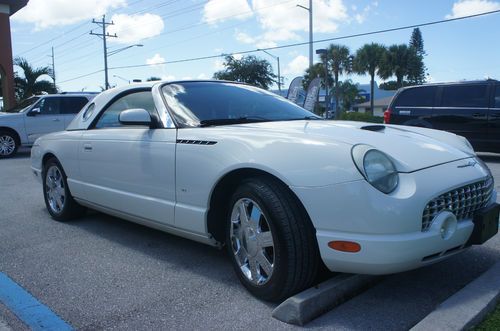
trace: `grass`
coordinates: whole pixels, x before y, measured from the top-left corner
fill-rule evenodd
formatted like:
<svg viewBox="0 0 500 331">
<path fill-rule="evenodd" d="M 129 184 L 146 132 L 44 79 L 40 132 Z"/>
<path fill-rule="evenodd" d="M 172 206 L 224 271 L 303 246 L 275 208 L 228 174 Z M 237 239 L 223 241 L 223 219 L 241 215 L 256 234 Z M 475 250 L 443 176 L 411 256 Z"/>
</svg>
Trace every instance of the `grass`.
<svg viewBox="0 0 500 331">
<path fill-rule="evenodd" d="M 479 325 L 474 328 L 474 331 L 491 331 L 496 330 L 494 331 L 500 330 L 500 302 L 493 311 L 486 316 L 485 320 L 482 321 Z"/>
</svg>

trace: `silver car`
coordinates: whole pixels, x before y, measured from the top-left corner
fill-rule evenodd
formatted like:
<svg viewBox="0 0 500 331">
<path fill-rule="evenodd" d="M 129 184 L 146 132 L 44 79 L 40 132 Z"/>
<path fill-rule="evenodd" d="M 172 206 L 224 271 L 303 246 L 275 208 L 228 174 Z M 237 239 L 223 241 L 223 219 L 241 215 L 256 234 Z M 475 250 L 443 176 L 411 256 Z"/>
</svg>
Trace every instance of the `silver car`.
<svg viewBox="0 0 500 331">
<path fill-rule="evenodd" d="M 77 93 L 63 94 L 33 96 L 21 102 L 13 108 L 0 112 L 0 158 L 5 158 L 14 156 L 20 146 L 31 146 L 38 137 L 52 132 L 63 131 L 81 109 L 86 104 L 95 97 L 96 93 Z"/>
</svg>

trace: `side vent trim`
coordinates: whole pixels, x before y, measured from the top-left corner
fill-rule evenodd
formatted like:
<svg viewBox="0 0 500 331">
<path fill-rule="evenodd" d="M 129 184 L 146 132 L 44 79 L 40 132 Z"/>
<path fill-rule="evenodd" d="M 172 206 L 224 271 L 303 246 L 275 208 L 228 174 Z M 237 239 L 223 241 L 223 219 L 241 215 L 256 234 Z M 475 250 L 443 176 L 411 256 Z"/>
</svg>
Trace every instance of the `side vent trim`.
<svg viewBox="0 0 500 331">
<path fill-rule="evenodd" d="M 176 141 L 178 144 L 182 144 L 199 145 L 214 145 L 218 142 L 214 141 L 210 141 L 194 140 L 183 140 L 179 139 Z"/>
</svg>

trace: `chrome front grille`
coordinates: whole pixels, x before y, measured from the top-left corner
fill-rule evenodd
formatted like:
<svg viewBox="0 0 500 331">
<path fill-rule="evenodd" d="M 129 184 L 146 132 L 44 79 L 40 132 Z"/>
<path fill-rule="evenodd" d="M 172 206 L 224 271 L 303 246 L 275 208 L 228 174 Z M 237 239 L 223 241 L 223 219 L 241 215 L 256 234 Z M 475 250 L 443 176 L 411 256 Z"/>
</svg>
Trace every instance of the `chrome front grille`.
<svg viewBox="0 0 500 331">
<path fill-rule="evenodd" d="M 440 212 L 444 210 L 447 210 L 453 213 L 456 217 L 458 221 L 472 218 L 475 211 L 479 210 L 487 205 L 491 197 L 493 189 L 493 181 L 492 177 L 489 177 L 484 180 L 453 189 L 431 200 L 424 209 L 422 219 L 422 232 L 428 231 L 435 216 Z"/>
</svg>

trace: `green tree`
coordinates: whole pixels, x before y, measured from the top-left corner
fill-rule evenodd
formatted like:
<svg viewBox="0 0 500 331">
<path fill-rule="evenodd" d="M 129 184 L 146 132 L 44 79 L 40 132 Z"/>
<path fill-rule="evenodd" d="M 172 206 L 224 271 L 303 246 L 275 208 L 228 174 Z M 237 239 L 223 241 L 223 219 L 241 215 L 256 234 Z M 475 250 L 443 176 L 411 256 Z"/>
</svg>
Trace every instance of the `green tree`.
<svg viewBox="0 0 500 331">
<path fill-rule="evenodd" d="M 386 79 L 395 75 L 396 79 L 396 89 L 405 86 L 405 78 L 407 78 L 410 73 L 410 65 L 412 62 L 417 60 L 417 54 L 414 48 L 409 47 L 405 44 L 391 45 L 384 54 L 381 68 L 380 72 L 381 78 Z"/>
<path fill-rule="evenodd" d="M 357 50 L 353 63 L 353 71 L 362 75 L 367 73 L 370 77 L 370 114 L 373 115 L 374 101 L 374 93 L 375 75 L 380 73 L 380 69 L 382 65 L 383 61 L 384 53 L 386 52 L 386 48 L 382 45 L 375 43 L 366 44 Z"/>
<path fill-rule="evenodd" d="M 339 98 L 342 105 L 342 111 L 348 111 L 354 104 L 363 102 L 363 98 L 359 94 L 359 88 L 358 84 L 354 84 L 351 79 L 347 79 L 347 80 L 339 82 L 338 87 L 335 92 L 338 92 Z M 340 115 L 338 118 L 340 119 Z"/>
<path fill-rule="evenodd" d="M 307 90 L 308 87 L 311 82 L 314 78 L 319 77 L 322 79 L 322 86 L 324 87 L 325 68 L 323 63 L 315 63 L 311 68 L 307 68 L 303 76 L 303 80 L 302 84 L 304 89 Z M 333 80 L 333 79 L 330 74 L 328 77 L 329 86 L 332 86 Z"/>
<path fill-rule="evenodd" d="M 257 57 L 251 55 L 242 57 L 240 60 L 236 59 L 232 56 L 226 56 L 224 64 L 225 69 L 214 73 L 213 78 L 221 80 L 227 80 L 247 83 L 248 84 L 267 89 L 276 81 L 277 76 L 273 73 L 271 64 L 266 60 L 257 58 Z"/>
<path fill-rule="evenodd" d="M 57 93 L 57 89 L 52 82 L 46 80 L 40 79 L 42 76 L 46 75 L 50 76 L 51 71 L 49 67 L 32 67 L 25 58 L 17 57 L 14 60 L 14 64 L 22 69 L 23 73 L 23 78 L 16 73 L 14 78 L 16 99 L 19 101 L 27 98 L 33 95 L 40 94 L 43 92 L 49 93 Z"/>
<path fill-rule="evenodd" d="M 156 81 L 161 81 L 161 78 L 160 77 L 152 76 L 146 79 L 147 82 Z"/>
<path fill-rule="evenodd" d="M 413 85 L 419 85 L 425 83 L 426 81 L 427 68 L 425 66 L 424 61 L 424 57 L 427 55 L 424 49 L 424 45 L 423 38 L 421 32 L 419 28 L 415 28 L 412 33 L 409 43 L 409 48 L 414 50 L 415 56 L 409 59 L 409 64 L 408 62 L 409 69 L 408 78 L 409 82 Z"/>
<path fill-rule="evenodd" d="M 336 120 L 340 118 L 341 109 L 339 105 L 340 92 L 339 83 L 339 76 L 351 73 L 352 69 L 352 59 L 349 48 L 345 46 L 341 45 L 334 44 L 330 44 L 328 48 L 328 61 L 329 67 L 332 73 L 333 79 L 333 90 L 336 103 L 335 116 Z"/>
</svg>

